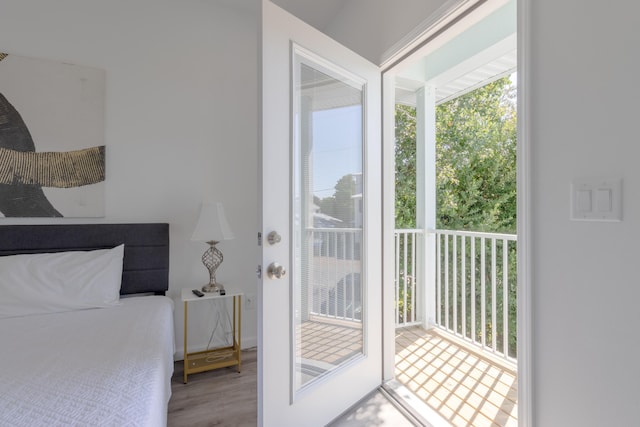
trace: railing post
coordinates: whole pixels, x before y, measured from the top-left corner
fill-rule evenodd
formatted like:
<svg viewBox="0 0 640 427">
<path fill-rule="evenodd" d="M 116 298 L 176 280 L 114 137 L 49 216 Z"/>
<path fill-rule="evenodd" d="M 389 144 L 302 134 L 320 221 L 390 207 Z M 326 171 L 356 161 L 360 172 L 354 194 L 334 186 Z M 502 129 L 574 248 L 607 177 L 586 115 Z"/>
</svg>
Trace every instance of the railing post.
<svg viewBox="0 0 640 427">
<path fill-rule="evenodd" d="M 435 245 L 436 237 L 432 231 L 436 229 L 436 173 L 435 169 L 436 159 L 436 113 L 435 92 L 433 88 L 426 86 L 417 91 L 416 114 L 416 166 L 417 172 L 416 187 L 416 226 L 423 231 L 418 248 L 417 258 L 418 268 L 417 280 L 418 308 L 419 319 L 426 330 L 436 325 L 436 249 Z"/>
</svg>

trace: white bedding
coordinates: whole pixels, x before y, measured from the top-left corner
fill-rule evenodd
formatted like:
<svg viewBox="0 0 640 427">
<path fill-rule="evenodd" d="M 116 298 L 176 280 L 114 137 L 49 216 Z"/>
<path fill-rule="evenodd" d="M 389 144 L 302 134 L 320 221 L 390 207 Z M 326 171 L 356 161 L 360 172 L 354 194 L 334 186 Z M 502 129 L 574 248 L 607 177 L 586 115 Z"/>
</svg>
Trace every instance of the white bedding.
<svg viewBox="0 0 640 427">
<path fill-rule="evenodd" d="M 172 303 L 168 297 L 147 296 L 122 299 L 121 304 L 113 307 L 0 319 L 0 426 L 166 426 L 167 406 L 171 394 L 170 381 L 173 370 L 174 337 Z"/>
</svg>

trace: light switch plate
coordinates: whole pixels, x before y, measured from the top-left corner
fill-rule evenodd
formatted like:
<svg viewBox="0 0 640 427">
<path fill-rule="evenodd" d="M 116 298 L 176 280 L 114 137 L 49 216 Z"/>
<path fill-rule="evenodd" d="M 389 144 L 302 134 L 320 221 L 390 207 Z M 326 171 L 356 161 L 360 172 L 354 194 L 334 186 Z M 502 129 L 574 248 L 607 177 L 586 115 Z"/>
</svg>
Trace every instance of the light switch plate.
<svg viewBox="0 0 640 427">
<path fill-rule="evenodd" d="M 587 178 L 575 178 L 571 184 L 571 193 L 570 197 L 571 203 L 571 210 L 570 219 L 580 221 L 611 221 L 616 222 L 622 220 L 622 178 L 585 177 Z"/>
</svg>

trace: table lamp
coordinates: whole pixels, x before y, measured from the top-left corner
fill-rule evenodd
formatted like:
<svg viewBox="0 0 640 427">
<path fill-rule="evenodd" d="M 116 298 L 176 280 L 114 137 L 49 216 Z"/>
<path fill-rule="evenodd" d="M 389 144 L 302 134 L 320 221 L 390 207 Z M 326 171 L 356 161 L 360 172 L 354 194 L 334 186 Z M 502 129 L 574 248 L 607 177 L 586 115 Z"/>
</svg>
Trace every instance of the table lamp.
<svg viewBox="0 0 640 427">
<path fill-rule="evenodd" d="M 192 241 L 202 241 L 208 243 L 209 247 L 204 253 L 201 260 L 209 272 L 210 276 L 210 282 L 201 288 L 203 292 L 216 293 L 224 293 L 224 287 L 220 284 L 216 282 L 216 271 L 223 261 L 223 254 L 216 246 L 220 241 L 233 239 L 234 235 L 230 228 L 226 219 L 222 203 L 215 203 L 203 202 L 197 224 L 191 238 Z"/>
</svg>

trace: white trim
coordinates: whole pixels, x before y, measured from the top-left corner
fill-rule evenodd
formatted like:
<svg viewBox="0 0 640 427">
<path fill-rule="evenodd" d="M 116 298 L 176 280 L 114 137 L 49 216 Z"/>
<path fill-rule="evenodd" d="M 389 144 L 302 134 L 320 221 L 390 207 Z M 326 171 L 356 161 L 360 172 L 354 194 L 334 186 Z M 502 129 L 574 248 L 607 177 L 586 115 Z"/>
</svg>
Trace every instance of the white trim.
<svg viewBox="0 0 640 427">
<path fill-rule="evenodd" d="M 266 335 L 263 325 L 264 278 L 262 273 L 267 267 L 263 265 L 262 232 L 265 228 L 262 214 L 264 207 L 262 194 L 263 190 L 261 183 L 264 168 L 262 162 L 263 155 L 264 123 L 262 108 L 264 87 L 264 57 L 263 53 L 264 33 L 264 4 L 266 0 L 260 0 L 258 7 L 257 32 L 258 36 L 257 63 L 258 72 L 257 91 L 257 107 L 255 111 L 257 115 L 257 177 L 258 198 L 257 202 L 258 216 L 258 248 L 256 261 L 259 273 L 256 280 L 257 298 L 256 314 L 257 318 L 256 342 L 257 348 L 256 366 L 257 386 L 256 395 L 257 419 L 256 425 L 260 427 L 264 426 L 264 387 L 263 374 L 265 365 L 264 361 L 263 348 Z"/>
<path fill-rule="evenodd" d="M 438 412 L 425 403 L 422 399 L 417 397 L 414 393 L 401 383 L 394 379 L 384 384 L 380 389 L 386 392 L 403 414 L 407 415 L 425 427 L 452 427 L 451 423 L 447 420 Z"/>
<path fill-rule="evenodd" d="M 396 43 L 382 55 L 380 68 L 384 71 L 393 68 L 406 58 L 420 50 L 427 44 L 432 45 L 437 38 L 441 44 L 447 40 L 439 36 L 446 32 L 451 38 L 455 35 L 449 29 L 461 20 L 465 20 L 465 28 L 472 25 L 487 17 L 481 12 L 477 13 L 476 9 L 488 6 L 487 10 L 494 11 L 507 4 L 510 0 L 449 0 L 418 25 L 406 36 Z"/>
<path fill-rule="evenodd" d="M 391 66 L 396 62 L 403 59 L 412 50 L 425 41 L 428 37 L 444 27 L 450 22 L 453 17 L 457 16 L 476 4 L 486 0 L 448 0 L 405 36 L 381 55 L 381 68 L 384 69 Z"/>
<path fill-rule="evenodd" d="M 382 74 L 382 81 L 382 214 L 382 283 L 387 285 L 382 287 L 382 329 L 383 333 L 382 340 L 382 380 L 387 381 L 393 379 L 395 375 L 395 321 L 396 315 L 394 290 L 395 274 L 395 158 L 394 142 L 395 138 L 395 84 L 392 76 Z"/>
<path fill-rule="evenodd" d="M 518 386 L 518 426 L 523 427 L 533 427 L 533 343 L 532 294 L 531 290 L 532 282 L 531 218 L 531 149 L 530 145 L 531 121 L 529 106 L 530 102 L 530 59 L 531 27 L 529 22 L 530 16 L 531 0 L 517 0 L 518 68 L 518 123 L 517 186 L 518 210 L 517 217 L 518 239 L 518 337 L 517 364 Z M 452 0 L 446 3 L 434 14 L 384 54 L 381 67 L 385 81 L 393 78 L 394 71 L 400 63 L 418 50 L 421 45 L 428 44 L 428 38 L 445 28 L 449 22 L 457 17 L 454 12 L 460 13 L 484 1 Z M 385 151 L 389 142 L 385 139 Z M 429 24 L 437 27 L 428 29 Z M 385 200 L 389 197 L 385 191 Z"/>
<path fill-rule="evenodd" d="M 290 74 L 292 78 L 290 90 L 293 116 L 299 116 L 301 112 L 299 96 L 297 88 L 301 78 L 297 73 L 300 65 L 305 65 L 321 72 L 341 83 L 361 92 L 362 96 L 363 119 L 362 130 L 363 141 L 361 154 L 362 167 L 361 175 L 366 176 L 367 143 L 367 80 L 334 63 L 291 40 L 290 44 L 291 54 Z M 335 366 L 330 365 L 326 366 L 327 371 L 312 379 L 308 383 L 297 384 L 296 350 L 299 343 L 296 328 L 292 327 L 290 339 L 290 404 L 294 405 L 299 400 L 312 393 L 353 365 L 359 363 L 368 356 L 367 349 L 368 325 L 364 317 L 362 323 L 363 344 L 361 353 Z M 295 200 L 295 173 L 297 160 L 292 157 L 290 168 L 292 174 L 290 178 L 292 188 L 290 192 L 291 226 L 290 236 L 296 236 L 295 218 L 296 204 L 301 202 Z M 362 231 L 362 249 L 366 248 L 368 223 L 367 197 L 365 201 L 362 229 L 352 228 L 338 229 L 342 231 Z M 297 288 L 300 285 L 293 285 L 290 291 L 291 297 L 290 306 L 291 324 L 296 325 L 295 315 L 296 309 L 296 302 L 302 296 Z M 294 282 L 299 279 L 295 251 L 292 246 L 290 253 L 291 258 L 289 262 L 290 268 L 289 274 Z M 363 256 L 360 273 L 363 279 L 362 283 L 368 283 L 368 251 L 362 250 Z M 295 135 L 295 120 L 292 119 L 290 125 L 290 135 L 292 135 L 291 152 L 295 156 L 295 146 L 300 143 Z M 368 195 L 368 183 L 363 180 L 362 185 L 362 191 Z M 365 284 L 362 294 L 363 301 L 367 301 L 367 287 Z M 290 241 L 295 241 L 296 237 L 292 237 Z M 300 231 L 305 234 L 306 229 Z M 302 212 L 304 207 L 299 207 Z M 334 228 L 329 230 L 338 230 Z"/>
<path fill-rule="evenodd" d="M 366 79 L 358 75 L 347 69 L 329 61 L 297 43 L 295 41 L 291 41 L 292 57 L 292 61 L 295 61 L 295 57 L 296 55 L 305 60 L 297 61 L 301 63 L 309 62 L 317 68 L 321 68 L 321 71 L 330 77 L 353 88 L 364 92 L 363 88 L 367 83 Z M 293 66 L 297 65 L 294 62 Z"/>
<path fill-rule="evenodd" d="M 517 127 L 518 150 L 517 155 L 517 188 L 518 272 L 518 342 L 517 349 L 518 369 L 518 426 L 523 427 L 533 427 L 533 356 L 532 277 L 532 256 L 531 227 L 532 223 L 531 206 L 531 164 L 532 158 L 531 137 L 530 88 L 531 82 L 530 77 L 531 61 L 529 57 L 531 53 L 530 45 L 531 41 L 530 10 L 531 0 L 518 0 L 517 6 L 518 60 L 517 112 L 518 116 Z"/>
</svg>

